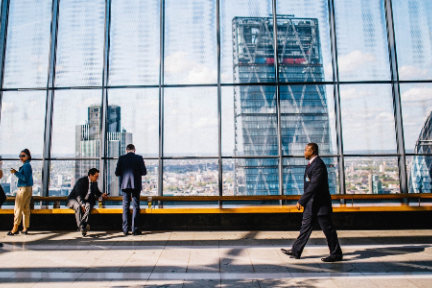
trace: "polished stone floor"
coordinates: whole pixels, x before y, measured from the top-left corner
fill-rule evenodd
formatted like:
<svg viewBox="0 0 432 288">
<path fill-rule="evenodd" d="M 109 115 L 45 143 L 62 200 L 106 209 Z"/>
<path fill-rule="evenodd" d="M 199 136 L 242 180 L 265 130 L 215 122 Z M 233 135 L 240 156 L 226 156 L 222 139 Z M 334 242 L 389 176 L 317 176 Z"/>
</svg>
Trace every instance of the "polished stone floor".
<svg viewBox="0 0 432 288">
<path fill-rule="evenodd" d="M 123 237 L 120 232 L 91 232 L 84 238 L 77 232 L 32 232 L 28 235 L 7 236 L 5 231 L 0 232 L 0 240 L 4 245 L 0 250 L 0 287 L 206 287 L 394 287 L 432 287 L 432 230 L 395 230 L 390 231 L 338 231 L 345 257 L 343 262 L 335 263 L 324 263 L 319 260 L 328 253 L 325 239 L 321 231 L 314 232 L 304 252 L 302 260 L 292 259 L 280 252 L 281 247 L 288 248 L 292 243 L 299 232 L 147 232 L 143 235 Z"/>
</svg>

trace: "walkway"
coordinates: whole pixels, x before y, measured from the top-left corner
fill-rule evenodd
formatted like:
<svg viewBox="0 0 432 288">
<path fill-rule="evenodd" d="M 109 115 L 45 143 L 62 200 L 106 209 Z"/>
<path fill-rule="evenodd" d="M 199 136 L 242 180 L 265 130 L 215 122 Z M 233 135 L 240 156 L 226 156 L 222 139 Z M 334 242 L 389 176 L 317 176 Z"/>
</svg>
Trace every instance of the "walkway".
<svg viewBox="0 0 432 288">
<path fill-rule="evenodd" d="M 144 235 L 123 237 L 120 232 L 90 232 L 88 237 L 82 238 L 78 232 L 33 232 L 29 235 L 6 236 L 6 232 L 0 232 L 0 241 L 5 245 L 0 250 L 0 287 L 192 287 L 363 287 L 432 287 L 432 230 L 404 230 L 400 231 L 338 231 L 345 256 L 345 261 L 338 263 L 322 263 L 319 258 L 327 255 L 328 251 L 322 232 L 314 232 L 301 260 L 292 259 L 280 252 L 281 247 L 289 247 L 299 232 L 148 232 Z"/>
</svg>

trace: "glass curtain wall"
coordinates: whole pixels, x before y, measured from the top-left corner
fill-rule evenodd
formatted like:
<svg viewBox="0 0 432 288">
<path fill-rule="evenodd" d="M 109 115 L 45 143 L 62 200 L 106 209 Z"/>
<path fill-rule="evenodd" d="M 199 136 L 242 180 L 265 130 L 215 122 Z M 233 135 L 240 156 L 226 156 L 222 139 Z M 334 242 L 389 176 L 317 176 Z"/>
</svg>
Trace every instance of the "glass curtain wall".
<svg viewBox="0 0 432 288">
<path fill-rule="evenodd" d="M 9 167 L 19 168 L 18 153 L 26 147 L 32 152 L 35 180 L 34 195 L 67 196 L 79 178 L 85 176 L 89 168 L 97 167 L 101 172 L 99 187 L 115 196 L 120 194 L 118 178 L 114 174 L 118 158 L 126 153 L 125 145 L 133 143 L 146 162 L 149 174 L 142 178 L 143 186 L 142 195 L 197 196 L 299 195 L 303 193 L 303 175 L 307 162 L 303 156 L 303 149 L 308 142 L 316 142 L 329 172 L 329 187 L 333 194 L 432 193 L 432 19 L 432 3 L 427 0 L 229 0 L 195 0 L 185 1 L 163 0 L 67 0 L 3 1 L 1 5 L 0 56 L 0 148 L 5 176 L 0 182 L 9 196 L 16 193 L 16 180 L 7 173 Z"/>
</svg>

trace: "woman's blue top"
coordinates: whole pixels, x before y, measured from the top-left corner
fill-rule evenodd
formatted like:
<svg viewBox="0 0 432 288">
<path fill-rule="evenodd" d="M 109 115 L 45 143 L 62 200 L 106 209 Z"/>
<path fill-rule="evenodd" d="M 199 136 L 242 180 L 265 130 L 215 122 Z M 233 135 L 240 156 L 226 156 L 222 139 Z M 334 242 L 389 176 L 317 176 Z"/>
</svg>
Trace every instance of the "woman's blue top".
<svg viewBox="0 0 432 288">
<path fill-rule="evenodd" d="M 33 186 L 33 181 L 32 170 L 29 159 L 24 163 L 25 164 L 18 169 L 20 170 L 16 172 L 15 175 L 18 179 L 18 182 L 17 187 L 20 187 Z"/>
</svg>

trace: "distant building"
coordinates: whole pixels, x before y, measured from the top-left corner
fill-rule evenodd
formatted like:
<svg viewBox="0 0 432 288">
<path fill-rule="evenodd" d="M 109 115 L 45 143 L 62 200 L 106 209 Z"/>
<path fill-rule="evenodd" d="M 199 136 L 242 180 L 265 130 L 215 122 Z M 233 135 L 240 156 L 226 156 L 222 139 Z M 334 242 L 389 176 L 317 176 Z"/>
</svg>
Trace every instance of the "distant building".
<svg viewBox="0 0 432 288">
<path fill-rule="evenodd" d="M 432 157 L 430 156 L 416 155 L 412 157 L 411 167 L 410 167 L 408 183 L 409 189 L 409 193 L 432 193 L 432 170 L 431 172 Z M 432 154 L 432 111 L 426 120 L 416 143 L 414 151 L 415 154 Z"/>
<path fill-rule="evenodd" d="M 368 194 L 378 194 L 382 193 L 382 183 L 378 176 L 379 175 L 369 174 L 368 179 L 368 187 L 369 189 Z"/>
<path fill-rule="evenodd" d="M 309 85 L 280 85 L 281 133 L 283 154 L 288 155 L 302 155 L 306 143 L 314 142 L 318 144 L 322 154 L 329 154 L 331 145 L 329 116 L 324 85 L 314 85 L 313 82 L 323 82 L 324 78 L 319 31 L 318 18 L 296 18 L 292 15 L 278 16 L 277 20 L 280 79 L 284 82 L 304 82 Z M 234 194 L 243 195 L 275 195 L 279 194 L 278 159 L 260 158 L 260 156 L 278 156 L 277 117 L 275 87 L 271 85 L 255 86 L 242 85 L 234 88 L 235 130 L 235 156 L 254 156 L 254 159 L 236 159 L 234 170 Z M 235 17 L 232 21 L 233 28 L 234 78 L 236 83 L 266 83 L 275 81 L 273 27 L 273 17 Z M 303 178 L 306 161 L 300 158 L 284 159 L 284 194 L 303 194 Z M 328 165 L 330 187 L 331 193 L 335 193 L 337 184 L 336 169 L 335 165 Z"/>
<path fill-rule="evenodd" d="M 101 105 L 93 105 L 88 108 L 88 119 L 86 124 L 76 126 L 76 158 L 97 158 L 101 157 L 100 153 L 101 145 L 101 111 Z M 132 143 L 132 134 L 121 128 L 121 107 L 114 105 L 109 105 L 107 113 L 107 149 L 109 157 L 118 157 L 125 153 L 126 145 Z M 119 181 L 114 173 L 117 160 L 107 160 L 107 190 L 114 196 L 119 195 Z M 83 160 L 75 162 L 75 180 L 87 175 L 89 169 L 99 167 L 99 160 Z"/>
</svg>

